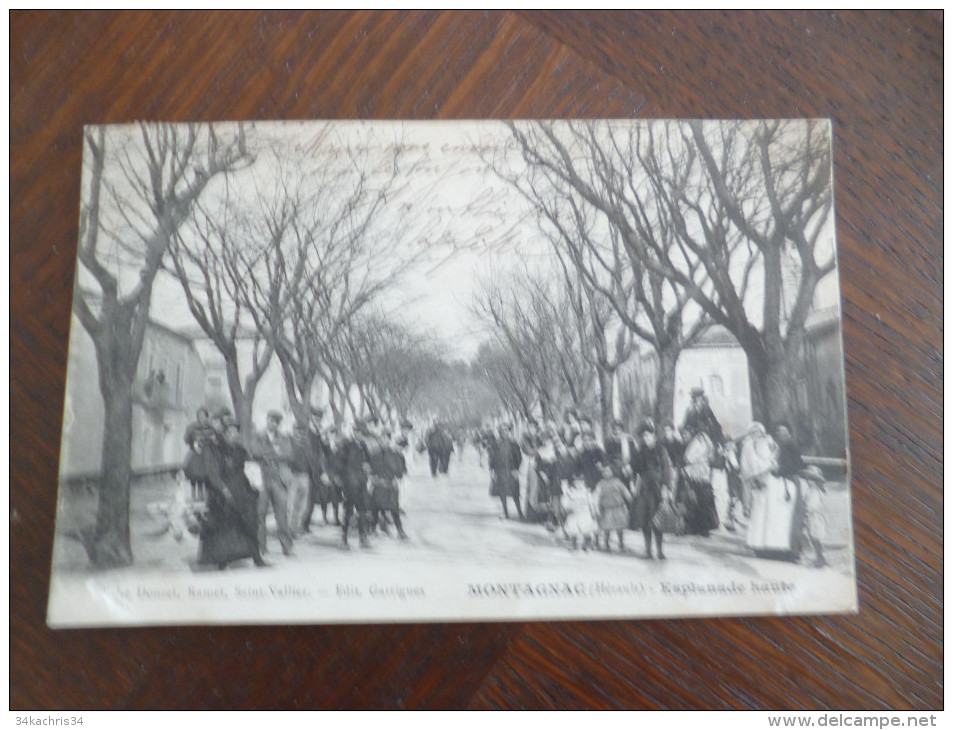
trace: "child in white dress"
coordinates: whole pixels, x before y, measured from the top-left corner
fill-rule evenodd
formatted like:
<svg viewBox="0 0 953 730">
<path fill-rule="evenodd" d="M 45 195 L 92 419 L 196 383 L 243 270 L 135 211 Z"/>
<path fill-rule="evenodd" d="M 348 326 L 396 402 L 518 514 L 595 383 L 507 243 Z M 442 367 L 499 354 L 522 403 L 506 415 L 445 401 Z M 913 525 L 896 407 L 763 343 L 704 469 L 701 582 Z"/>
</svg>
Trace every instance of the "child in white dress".
<svg viewBox="0 0 953 730">
<path fill-rule="evenodd" d="M 569 483 L 563 496 L 563 503 L 567 516 L 563 526 L 564 534 L 569 541 L 572 549 L 576 549 L 581 539 L 582 550 L 586 550 L 593 545 L 599 528 L 594 515 L 594 506 L 592 494 L 582 483 Z"/>
</svg>

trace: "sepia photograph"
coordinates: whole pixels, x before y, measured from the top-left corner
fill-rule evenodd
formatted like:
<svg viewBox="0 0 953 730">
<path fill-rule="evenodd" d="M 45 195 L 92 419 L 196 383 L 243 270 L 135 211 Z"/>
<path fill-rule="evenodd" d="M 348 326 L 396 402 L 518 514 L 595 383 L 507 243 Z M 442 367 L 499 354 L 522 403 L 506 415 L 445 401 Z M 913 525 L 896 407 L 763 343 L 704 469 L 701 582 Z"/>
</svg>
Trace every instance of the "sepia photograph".
<svg viewBox="0 0 953 730">
<path fill-rule="evenodd" d="M 581 121 L 153 123 L 86 127 L 48 622 L 51 627 L 592 619 L 852 613 L 857 611 L 840 289 L 835 235 L 830 122 L 824 119 L 726 121 L 632 120 Z"/>
</svg>

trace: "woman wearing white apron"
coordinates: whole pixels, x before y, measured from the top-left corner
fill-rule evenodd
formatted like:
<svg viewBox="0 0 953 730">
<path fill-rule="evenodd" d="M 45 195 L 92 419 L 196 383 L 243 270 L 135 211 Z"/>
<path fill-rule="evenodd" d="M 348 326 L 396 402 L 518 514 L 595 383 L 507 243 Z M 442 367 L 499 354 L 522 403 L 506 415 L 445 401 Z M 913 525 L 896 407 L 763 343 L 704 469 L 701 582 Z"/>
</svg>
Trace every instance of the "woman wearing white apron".
<svg viewBox="0 0 953 730">
<path fill-rule="evenodd" d="M 752 492 L 751 514 L 746 543 L 760 557 L 795 561 L 801 552 L 801 535 L 804 513 L 804 502 L 798 473 L 804 466 L 787 425 L 781 424 L 775 428 L 777 440 L 771 438 L 760 424 L 753 424 L 742 445 L 741 456 L 741 477 L 750 485 Z"/>
</svg>

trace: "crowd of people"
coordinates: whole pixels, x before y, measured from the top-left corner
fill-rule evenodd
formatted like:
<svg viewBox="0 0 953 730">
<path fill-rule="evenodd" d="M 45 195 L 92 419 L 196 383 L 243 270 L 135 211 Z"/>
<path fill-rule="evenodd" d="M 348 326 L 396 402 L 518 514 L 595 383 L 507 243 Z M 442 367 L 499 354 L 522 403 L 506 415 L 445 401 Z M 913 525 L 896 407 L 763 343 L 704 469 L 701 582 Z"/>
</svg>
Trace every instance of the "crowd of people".
<svg viewBox="0 0 953 730">
<path fill-rule="evenodd" d="M 609 550 L 612 536 L 623 551 L 626 529 L 642 533 L 646 558 L 664 559 L 664 534 L 708 536 L 720 526 L 730 532 L 746 529 L 746 543 L 757 556 L 796 561 L 810 547 L 816 567 L 826 564 L 822 546 L 824 527 L 824 479 L 818 468 L 805 466 L 787 424 L 778 423 L 771 434 L 758 422 L 738 441 L 727 439 L 701 388 L 691 391 L 692 402 L 680 428 L 667 422 L 659 430 L 651 418 L 641 422 L 634 437 L 625 432 L 623 422 L 617 420 L 601 441 L 591 420 L 568 411 L 562 424 L 527 420 L 517 438 L 509 421 L 479 430 L 474 439 L 490 469 L 490 495 L 500 500 L 504 519 L 510 519 L 509 502 L 513 503 L 519 520 L 537 522 L 564 538 L 571 548 Z M 727 499 L 719 512 L 713 483 L 719 471 L 727 485 Z"/>
<path fill-rule="evenodd" d="M 786 423 L 776 424 L 771 434 L 756 422 L 738 442 L 726 438 L 701 389 L 695 389 L 681 428 L 644 419 L 632 436 L 618 420 L 601 439 L 591 419 L 569 411 L 561 424 L 531 420 L 519 424 L 518 436 L 509 420 L 464 434 L 439 421 L 416 431 L 410 422 L 388 425 L 373 417 L 358 422 L 345 433 L 326 423 L 322 410 L 312 409 L 309 424 L 296 423 L 291 433 L 281 429 L 282 413 L 269 411 L 264 431 L 243 437 L 238 423 L 227 408 L 213 414 L 202 408 L 184 436 L 190 450 L 183 473 L 191 484 L 192 500 L 205 504 L 198 520 L 199 564 L 221 568 L 244 558 L 264 567 L 267 548 L 266 518 L 273 512 L 281 552 L 293 555 L 296 540 L 310 531 L 317 507 L 324 523 L 341 527 L 341 546 L 347 548 L 355 530 L 361 547 L 367 547 L 375 532 L 407 539 L 402 522 L 399 485 L 415 452 L 427 452 L 432 478 L 448 476 L 452 454 L 472 442 L 490 473 L 490 495 L 499 500 L 503 519 L 509 519 L 511 504 L 519 521 L 539 523 L 573 549 L 611 551 L 611 543 L 624 552 L 627 531 L 641 533 L 646 558 L 663 560 L 665 534 L 707 536 L 720 527 L 731 532 L 746 530 L 746 544 L 757 556 L 796 560 L 812 549 L 814 565 L 824 565 L 824 479 L 816 467 L 806 467 Z M 727 498 L 717 504 L 714 483 L 717 474 L 727 486 Z"/>
<path fill-rule="evenodd" d="M 191 483 L 193 501 L 204 501 L 205 508 L 198 521 L 199 541 L 198 563 L 223 569 L 235 561 L 251 558 L 258 567 L 268 565 L 262 555 L 268 551 L 266 521 L 269 512 L 274 514 L 279 544 L 284 555 L 293 555 L 295 540 L 310 531 L 317 506 L 324 522 L 341 526 L 341 547 L 349 547 L 349 536 L 356 530 L 361 547 L 368 547 L 370 535 L 379 532 L 389 535 L 392 524 L 399 539 L 407 539 L 401 519 L 398 483 L 408 471 L 404 451 L 408 443 L 400 432 L 393 434 L 375 417 L 356 423 L 352 433 L 340 434 L 334 426 L 325 426 L 321 410 L 313 410 L 310 425 L 296 424 L 291 434 L 281 431 L 282 413 L 271 410 L 267 415 L 265 431 L 243 440 L 239 425 L 227 408 L 211 417 L 206 409 L 199 409 L 196 421 L 188 427 L 185 438 L 189 450 L 183 474 Z"/>
</svg>

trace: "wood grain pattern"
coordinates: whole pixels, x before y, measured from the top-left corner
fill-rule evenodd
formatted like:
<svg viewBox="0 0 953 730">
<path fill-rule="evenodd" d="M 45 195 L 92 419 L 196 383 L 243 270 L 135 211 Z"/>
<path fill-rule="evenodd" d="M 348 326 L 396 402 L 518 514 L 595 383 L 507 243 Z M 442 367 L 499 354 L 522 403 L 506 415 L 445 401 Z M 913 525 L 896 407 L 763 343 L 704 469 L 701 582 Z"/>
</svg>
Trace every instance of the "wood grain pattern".
<svg viewBox="0 0 953 730">
<path fill-rule="evenodd" d="M 593 13 L 357 12 L 324 13 L 20 12 L 11 13 L 11 644 L 10 708 L 428 708 L 447 707 L 810 708 L 937 708 L 942 706 L 942 15 L 938 13 Z M 451 119 L 634 116 L 652 117 L 831 117 L 835 134 L 835 194 L 844 310 L 860 612 L 859 616 L 630 622 L 127 630 L 52 632 L 45 625 L 72 280 L 75 266 L 82 124 L 140 120 L 375 118 Z"/>
</svg>

